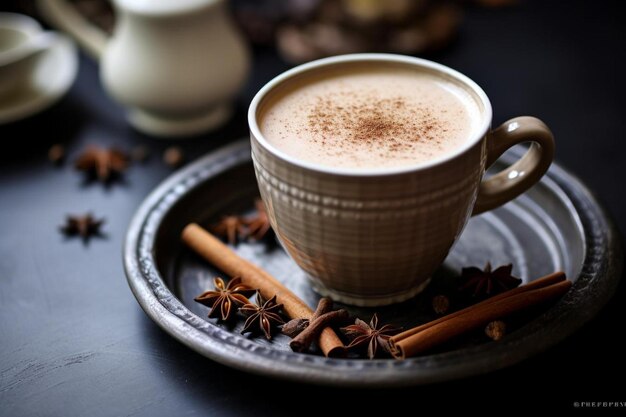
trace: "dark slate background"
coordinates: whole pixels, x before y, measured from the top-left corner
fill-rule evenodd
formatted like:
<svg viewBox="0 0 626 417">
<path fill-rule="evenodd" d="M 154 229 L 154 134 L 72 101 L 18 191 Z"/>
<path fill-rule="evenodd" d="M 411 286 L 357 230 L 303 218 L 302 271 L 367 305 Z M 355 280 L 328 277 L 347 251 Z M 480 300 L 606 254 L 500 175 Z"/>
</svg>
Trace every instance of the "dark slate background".
<svg viewBox="0 0 626 417">
<path fill-rule="evenodd" d="M 623 380 L 626 343 L 622 337 L 626 297 L 623 282 L 614 298 L 595 319 L 555 348 L 513 367 L 484 376 L 432 386 L 393 390 L 364 391 L 329 389 L 273 381 L 235 371 L 201 357 L 165 334 L 145 316 L 128 289 L 122 268 L 121 246 L 129 220 L 145 195 L 172 171 L 160 161 L 160 152 L 175 141 L 156 141 L 133 131 L 124 120 L 122 109 L 105 95 L 99 83 L 96 63 L 81 55 L 80 73 L 68 95 L 54 108 L 27 120 L 0 128 L 0 285 L 0 416 L 95 416 L 296 415 L 301 408 L 320 415 L 327 401 L 335 401 L 355 415 L 385 405 L 390 413 L 408 405 L 414 415 L 425 414 L 424 407 L 505 410 L 507 406 L 517 410 L 571 409 L 575 401 L 626 401 L 623 385 L 609 382 L 613 378 Z M 624 104 L 626 67 L 624 63 L 625 28 L 617 1 L 528 1 L 515 8 L 499 10 L 469 9 L 457 42 L 445 51 L 429 57 L 468 74 L 486 90 L 494 105 L 494 124 L 524 113 L 540 117 L 552 128 L 558 141 L 557 161 L 584 180 L 611 212 L 621 232 L 626 231 L 626 203 L 623 172 L 626 155 Z M 146 164 L 130 167 L 125 182 L 105 189 L 97 184 L 87 187 L 69 165 L 56 169 L 46 159 L 47 150 L 52 143 L 65 143 L 72 158 L 88 142 L 129 148 L 140 143 L 151 148 L 153 156 Z M 190 160 L 247 134 L 245 110 L 253 94 L 270 78 L 288 68 L 270 49 L 257 49 L 252 76 L 238 101 L 237 114 L 227 126 L 211 134 L 180 143 Z M 89 246 L 62 237 L 56 230 L 66 213 L 88 211 L 107 218 L 106 238 L 93 240 Z"/>
</svg>

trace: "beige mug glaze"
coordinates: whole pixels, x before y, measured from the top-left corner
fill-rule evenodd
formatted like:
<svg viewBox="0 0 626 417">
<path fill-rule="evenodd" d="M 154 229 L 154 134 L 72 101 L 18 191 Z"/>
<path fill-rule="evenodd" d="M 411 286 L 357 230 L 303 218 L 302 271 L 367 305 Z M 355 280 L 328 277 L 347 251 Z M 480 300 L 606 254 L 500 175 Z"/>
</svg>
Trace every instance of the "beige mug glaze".
<svg viewBox="0 0 626 417">
<path fill-rule="evenodd" d="M 248 113 L 254 167 L 261 195 L 267 207 L 271 223 L 284 247 L 297 264 L 307 273 L 315 290 L 338 301 L 359 306 L 377 306 L 403 301 L 417 294 L 428 284 L 430 276 L 443 261 L 460 235 L 470 216 L 490 210 L 511 200 L 538 182 L 551 164 L 554 153 L 554 137 L 544 123 L 533 117 L 518 117 L 504 123 L 495 130 L 490 130 L 492 115 L 491 104 L 482 89 L 467 77 L 443 65 L 417 58 L 386 54 L 353 54 L 328 58 L 301 65 L 274 78 L 259 91 L 252 102 Z M 257 120 L 266 96 L 280 85 L 291 82 L 300 75 L 332 66 L 353 65 L 359 62 L 378 62 L 409 67 L 436 74 L 463 87 L 474 99 L 480 110 L 479 129 L 458 149 L 442 157 L 415 166 L 365 171 L 321 166 L 293 158 L 270 144 L 261 134 Z M 485 169 L 495 162 L 508 148 L 523 142 L 532 142 L 526 154 L 514 164 L 491 178 L 483 180 Z"/>
</svg>

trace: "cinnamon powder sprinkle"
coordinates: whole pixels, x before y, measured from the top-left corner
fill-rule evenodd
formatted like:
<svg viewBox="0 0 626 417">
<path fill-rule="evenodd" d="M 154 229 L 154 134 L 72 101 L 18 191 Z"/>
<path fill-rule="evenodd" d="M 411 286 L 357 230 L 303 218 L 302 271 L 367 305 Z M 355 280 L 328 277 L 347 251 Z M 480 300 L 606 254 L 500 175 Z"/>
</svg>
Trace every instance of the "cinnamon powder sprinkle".
<svg viewBox="0 0 626 417">
<path fill-rule="evenodd" d="M 429 141 L 431 146 L 436 146 L 439 142 L 437 135 L 443 131 L 444 127 L 433 115 L 429 108 L 410 105 L 401 97 L 380 99 L 373 96 L 359 96 L 353 98 L 354 104 L 340 106 L 335 104 L 332 95 L 324 97 L 318 97 L 315 105 L 308 115 L 308 129 L 315 137 L 322 138 L 313 140 L 324 142 L 326 138 L 333 138 L 333 150 L 338 146 L 346 150 L 352 147 L 360 147 L 364 146 L 379 147 L 389 152 L 410 151 L 417 142 Z"/>
</svg>

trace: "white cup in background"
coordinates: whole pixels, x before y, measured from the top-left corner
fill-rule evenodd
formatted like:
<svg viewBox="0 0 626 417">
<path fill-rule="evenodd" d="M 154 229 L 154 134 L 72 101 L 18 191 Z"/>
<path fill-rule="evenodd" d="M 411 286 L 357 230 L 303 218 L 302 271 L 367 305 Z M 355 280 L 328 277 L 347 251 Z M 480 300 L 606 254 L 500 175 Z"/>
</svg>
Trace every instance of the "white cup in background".
<svg viewBox="0 0 626 417">
<path fill-rule="evenodd" d="M 55 33 L 43 31 L 40 25 L 33 19 L 23 15 L 12 13 L 0 13 L 0 98 L 26 87 L 41 56 L 47 51 L 59 40 L 59 36 Z"/>
</svg>

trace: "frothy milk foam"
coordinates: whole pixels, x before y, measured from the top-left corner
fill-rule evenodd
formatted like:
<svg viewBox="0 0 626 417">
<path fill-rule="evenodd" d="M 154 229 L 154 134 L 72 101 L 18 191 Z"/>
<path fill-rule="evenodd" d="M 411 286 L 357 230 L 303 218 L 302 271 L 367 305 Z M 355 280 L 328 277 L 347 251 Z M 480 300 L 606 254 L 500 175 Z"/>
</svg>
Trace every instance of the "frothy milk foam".
<svg viewBox="0 0 626 417">
<path fill-rule="evenodd" d="M 261 132 L 270 143 L 292 157 L 325 166 L 359 169 L 365 169 L 410 166 L 436 159 L 454 151 L 469 139 L 480 118 L 477 104 L 467 91 L 453 82 L 419 69 L 404 67 L 369 64 L 320 71 L 314 75 L 303 76 L 286 82 L 267 96 L 261 108 L 258 119 Z"/>
</svg>

